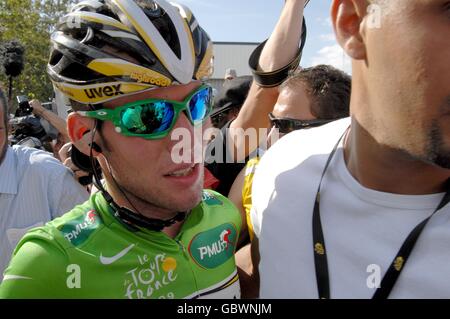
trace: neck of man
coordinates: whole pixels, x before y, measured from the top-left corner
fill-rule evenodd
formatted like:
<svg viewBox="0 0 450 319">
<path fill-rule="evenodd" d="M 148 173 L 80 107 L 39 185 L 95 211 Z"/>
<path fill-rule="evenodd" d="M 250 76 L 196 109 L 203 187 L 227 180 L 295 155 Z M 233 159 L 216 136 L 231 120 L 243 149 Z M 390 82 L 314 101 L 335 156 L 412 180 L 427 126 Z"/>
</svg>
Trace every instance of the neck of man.
<svg viewBox="0 0 450 319">
<path fill-rule="evenodd" d="M 445 191 L 445 182 L 450 176 L 450 171 L 412 157 L 412 156 L 403 151 L 379 144 L 357 121 L 353 116 L 352 118 L 351 128 L 344 142 L 344 156 L 346 165 L 353 177 L 364 187 L 378 191 L 397 194 L 412 195 L 421 195 L 438 193 Z"/>
<path fill-rule="evenodd" d="M 156 219 L 167 220 L 175 217 L 178 212 L 172 212 L 166 209 L 161 208 L 145 201 L 131 194 L 125 190 L 119 190 L 115 183 L 109 181 L 109 178 L 107 178 L 106 188 L 109 193 L 112 197 L 117 205 L 121 207 L 124 207 L 139 215 L 149 218 Z M 185 220 L 177 222 L 170 226 L 164 228 L 162 232 L 172 238 L 176 237 L 180 230 Z"/>
</svg>

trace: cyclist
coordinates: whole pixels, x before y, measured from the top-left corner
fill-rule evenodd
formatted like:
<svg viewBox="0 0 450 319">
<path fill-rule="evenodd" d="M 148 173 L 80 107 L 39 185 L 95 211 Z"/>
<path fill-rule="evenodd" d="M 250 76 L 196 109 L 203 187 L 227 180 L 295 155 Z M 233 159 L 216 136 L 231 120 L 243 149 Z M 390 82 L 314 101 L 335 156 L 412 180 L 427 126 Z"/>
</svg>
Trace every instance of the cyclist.
<svg viewBox="0 0 450 319">
<path fill-rule="evenodd" d="M 68 132 L 73 143 L 79 151 L 91 158 L 92 167 L 99 192 L 92 195 L 89 201 L 43 227 L 32 230 L 19 242 L 0 288 L 0 297 L 13 298 L 227 298 L 239 298 L 240 292 L 234 254 L 242 223 L 241 215 L 227 199 L 215 192 L 202 190 L 203 174 L 202 163 L 196 162 L 194 127 L 199 127 L 206 121 L 211 105 L 211 89 L 200 82 L 211 71 L 212 42 L 187 7 L 160 0 L 149 1 L 117 0 L 87 0 L 78 4 L 60 21 L 51 37 L 52 43 L 48 72 L 55 87 L 69 99 L 73 111 L 68 118 Z M 175 130 L 194 136 L 188 148 L 177 151 L 178 142 L 173 140 L 171 134 Z M 178 163 L 175 154 L 188 155 L 189 160 Z M 94 159 L 98 161 L 106 183 L 102 183 Z"/>
</svg>

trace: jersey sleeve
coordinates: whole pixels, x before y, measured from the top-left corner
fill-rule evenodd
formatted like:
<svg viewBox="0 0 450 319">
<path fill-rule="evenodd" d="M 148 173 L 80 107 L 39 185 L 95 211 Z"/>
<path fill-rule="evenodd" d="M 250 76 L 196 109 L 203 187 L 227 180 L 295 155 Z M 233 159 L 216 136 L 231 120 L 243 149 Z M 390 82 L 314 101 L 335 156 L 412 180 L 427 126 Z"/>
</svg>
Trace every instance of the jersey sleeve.
<svg viewBox="0 0 450 319">
<path fill-rule="evenodd" d="M 68 259 L 64 251 L 53 241 L 49 240 L 50 235 L 39 229 L 33 231 L 25 236 L 16 248 L 12 259 L 4 274 L 3 280 L 0 286 L 0 298 L 64 298 L 68 288 L 70 273 L 67 272 L 68 264 Z"/>
</svg>

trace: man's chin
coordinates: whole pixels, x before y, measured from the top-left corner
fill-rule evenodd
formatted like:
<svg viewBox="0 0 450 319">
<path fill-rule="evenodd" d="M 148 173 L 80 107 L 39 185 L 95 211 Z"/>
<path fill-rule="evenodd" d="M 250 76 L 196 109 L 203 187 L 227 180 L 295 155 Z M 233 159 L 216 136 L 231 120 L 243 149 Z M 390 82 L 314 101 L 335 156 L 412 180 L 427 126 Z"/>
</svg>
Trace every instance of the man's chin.
<svg viewBox="0 0 450 319">
<path fill-rule="evenodd" d="M 197 193 L 193 194 L 185 199 L 177 205 L 177 211 L 186 211 L 186 212 L 191 210 L 197 206 L 198 206 L 202 199 L 202 197 L 201 190 Z"/>
</svg>

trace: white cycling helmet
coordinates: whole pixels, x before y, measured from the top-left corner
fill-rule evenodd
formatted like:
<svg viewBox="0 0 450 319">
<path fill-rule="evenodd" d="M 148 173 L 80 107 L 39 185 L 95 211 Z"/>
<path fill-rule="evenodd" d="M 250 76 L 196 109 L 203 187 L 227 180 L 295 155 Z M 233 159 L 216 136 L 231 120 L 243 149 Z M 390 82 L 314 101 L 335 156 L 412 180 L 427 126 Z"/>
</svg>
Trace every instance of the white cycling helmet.
<svg viewBox="0 0 450 319">
<path fill-rule="evenodd" d="M 52 47 L 47 70 L 55 88 L 72 100 L 82 104 L 90 105 L 105 102 L 124 95 L 134 93 L 156 87 L 166 87 L 175 83 L 186 84 L 193 80 L 207 79 L 212 73 L 212 43 L 206 32 L 200 27 L 192 13 L 187 7 L 162 0 L 85 0 L 74 6 L 70 12 L 61 19 L 51 37 Z"/>
</svg>

